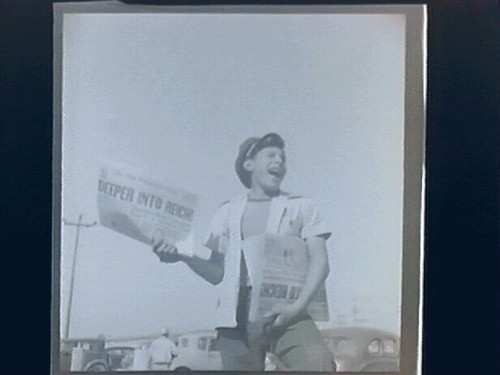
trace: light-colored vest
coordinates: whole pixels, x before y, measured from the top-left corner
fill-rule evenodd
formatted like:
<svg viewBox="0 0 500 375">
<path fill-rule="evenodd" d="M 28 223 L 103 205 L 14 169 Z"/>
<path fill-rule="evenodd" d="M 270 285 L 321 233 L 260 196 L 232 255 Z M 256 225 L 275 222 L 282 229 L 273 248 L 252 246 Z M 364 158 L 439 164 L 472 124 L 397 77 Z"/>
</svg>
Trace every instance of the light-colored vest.
<svg viewBox="0 0 500 375">
<path fill-rule="evenodd" d="M 242 244 L 241 221 L 247 201 L 247 194 L 229 200 L 227 211 L 228 209 L 229 242 L 225 251 L 225 267 L 223 280 L 215 287 L 217 296 L 216 302 L 217 304 L 215 320 L 215 327 L 234 327 L 237 325 L 236 318 L 236 314 L 238 299 L 240 272 L 240 261 Z M 282 195 L 272 199 L 267 224 L 266 233 L 275 234 L 282 234 L 284 225 L 290 223 L 283 223 L 286 212 L 287 206 L 292 203 L 291 199 L 295 198 L 288 195 Z"/>
</svg>

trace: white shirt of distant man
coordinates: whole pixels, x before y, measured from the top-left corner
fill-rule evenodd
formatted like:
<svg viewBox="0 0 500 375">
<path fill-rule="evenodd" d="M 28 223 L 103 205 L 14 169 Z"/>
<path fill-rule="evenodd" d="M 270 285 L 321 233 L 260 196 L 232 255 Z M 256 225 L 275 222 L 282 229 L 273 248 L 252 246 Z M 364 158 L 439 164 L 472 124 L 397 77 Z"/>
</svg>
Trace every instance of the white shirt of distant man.
<svg viewBox="0 0 500 375">
<path fill-rule="evenodd" d="M 148 351 L 150 358 L 149 364 L 150 370 L 169 370 L 173 358 L 177 353 L 177 348 L 173 341 L 169 339 L 169 329 L 163 329 L 162 334 L 159 338 L 155 339 L 151 344 Z"/>
</svg>

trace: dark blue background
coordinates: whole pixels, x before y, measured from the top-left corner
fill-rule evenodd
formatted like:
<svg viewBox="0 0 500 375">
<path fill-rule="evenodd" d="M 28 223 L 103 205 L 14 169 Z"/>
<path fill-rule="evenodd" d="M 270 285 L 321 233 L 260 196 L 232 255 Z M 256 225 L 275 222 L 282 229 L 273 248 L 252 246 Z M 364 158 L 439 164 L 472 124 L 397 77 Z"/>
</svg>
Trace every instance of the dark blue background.
<svg viewBox="0 0 500 375">
<path fill-rule="evenodd" d="M 500 9 L 497 1 L 483 0 L 429 1 L 429 66 L 427 142 L 427 161 L 424 353 L 424 374 L 500 374 L 500 281 L 499 214 L 500 58 Z M 2 362 L 11 368 L 10 373 L 29 374 L 49 373 L 50 363 L 51 233 L 52 63 L 52 0 L 0 0 L 0 119 L 0 234 L 2 278 L 3 341 L 9 348 L 3 355 Z M 200 2 L 135 1 L 139 3 L 198 4 L 244 4 L 238 1 Z M 308 4 L 382 4 L 382 1 L 313 1 Z M 304 4 L 306 1 L 253 1 L 260 4 Z M 405 0 L 391 3 L 411 3 Z"/>
</svg>

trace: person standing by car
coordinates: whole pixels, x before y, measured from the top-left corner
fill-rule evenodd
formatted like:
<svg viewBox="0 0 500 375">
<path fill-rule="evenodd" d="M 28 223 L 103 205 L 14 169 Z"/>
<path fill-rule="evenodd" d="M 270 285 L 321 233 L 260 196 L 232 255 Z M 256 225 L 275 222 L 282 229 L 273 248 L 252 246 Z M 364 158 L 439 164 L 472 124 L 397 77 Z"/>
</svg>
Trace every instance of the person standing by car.
<svg viewBox="0 0 500 375">
<path fill-rule="evenodd" d="M 149 370 L 162 370 L 166 371 L 170 369 L 170 365 L 174 357 L 177 353 L 177 348 L 175 344 L 169 339 L 169 328 L 163 328 L 160 337 L 152 341 L 148 351 L 149 357 Z"/>
<path fill-rule="evenodd" d="M 249 191 L 243 195 L 223 203 L 215 213 L 205 245 L 212 251 L 209 260 L 181 255 L 173 244 L 160 241 L 153 245 L 153 250 L 160 260 L 167 263 L 183 261 L 195 272 L 218 288 L 216 319 L 219 346 L 225 371 L 264 371 L 266 350 L 272 352 L 289 371 L 333 371 L 333 359 L 315 323 L 305 311 L 309 303 L 328 275 L 329 271 L 326 243 L 331 233 L 315 205 L 310 200 L 283 192 L 279 189 L 286 174 L 285 142 L 278 134 L 270 133 L 260 138 L 256 137 L 249 138 L 241 144 L 235 164 L 236 172 L 241 182 Z M 262 325 L 247 321 L 250 304 L 251 276 L 248 272 L 247 261 L 242 251 L 242 241 L 247 238 L 265 233 L 298 237 L 305 242 L 310 262 L 308 274 L 300 296 L 291 304 L 275 305 L 267 315 L 271 329 L 268 333 L 263 332 Z"/>
</svg>

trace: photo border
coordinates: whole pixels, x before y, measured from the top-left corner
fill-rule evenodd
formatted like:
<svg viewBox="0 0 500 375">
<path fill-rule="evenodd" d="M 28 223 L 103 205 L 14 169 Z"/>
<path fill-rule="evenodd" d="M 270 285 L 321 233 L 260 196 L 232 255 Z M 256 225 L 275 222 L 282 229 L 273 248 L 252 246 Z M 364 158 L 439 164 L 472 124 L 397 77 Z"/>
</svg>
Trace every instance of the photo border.
<svg viewBox="0 0 500 375">
<path fill-rule="evenodd" d="M 61 215 L 62 167 L 61 161 L 62 151 L 62 62 L 63 18 L 65 14 L 80 13 L 268 13 L 301 13 L 406 14 L 405 85 L 404 167 L 403 239 L 402 250 L 403 260 L 402 269 L 400 374 L 415 374 L 421 372 L 422 360 L 423 250 L 424 187 L 425 141 L 426 45 L 426 6 L 421 4 L 408 5 L 220 5 L 181 6 L 159 5 L 129 5 L 117 3 L 94 3 L 54 3 L 54 63 L 53 98 L 54 112 L 53 135 L 53 212 L 52 241 L 53 245 L 52 280 L 51 374 L 73 374 L 77 372 L 61 372 L 59 360 L 60 338 L 60 284 L 61 230 L 60 221 Z M 214 373 L 212 372 L 198 371 L 193 373 Z M 146 373 L 131 371 L 127 374 Z"/>
</svg>

